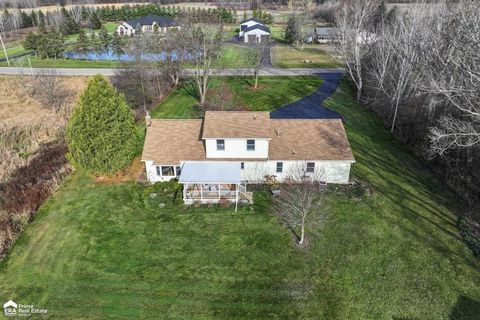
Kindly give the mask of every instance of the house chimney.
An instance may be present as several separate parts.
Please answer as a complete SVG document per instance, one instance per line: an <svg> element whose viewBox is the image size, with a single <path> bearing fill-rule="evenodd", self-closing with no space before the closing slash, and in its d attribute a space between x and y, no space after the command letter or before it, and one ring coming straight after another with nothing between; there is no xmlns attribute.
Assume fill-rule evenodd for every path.
<svg viewBox="0 0 480 320"><path fill-rule="evenodd" d="M147 112L146 116L145 117L146 126L150 126L151 124L151 117L149 113Z"/></svg>

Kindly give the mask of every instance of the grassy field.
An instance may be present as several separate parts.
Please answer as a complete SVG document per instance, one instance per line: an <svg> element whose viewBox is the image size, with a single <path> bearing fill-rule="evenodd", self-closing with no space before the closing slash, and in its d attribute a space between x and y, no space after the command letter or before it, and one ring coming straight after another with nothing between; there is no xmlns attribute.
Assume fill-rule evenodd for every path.
<svg viewBox="0 0 480 320"><path fill-rule="evenodd" d="M297 100L315 91L322 82L321 78L315 77L260 77L259 84L260 90L252 90L249 79L242 79L235 77L227 77L219 79L214 79L211 84L211 93L215 94L215 90L224 84L232 94L234 100L235 106L242 107L247 107L252 110L261 111L271 111L277 108ZM195 115L194 106L198 103L188 88L182 87L174 92L164 100L161 103L152 113L152 117L163 118L189 118Z"/></svg>
<svg viewBox="0 0 480 320"><path fill-rule="evenodd" d="M26 52L22 45L16 45L6 48L7 54L9 58L12 56ZM5 53L1 47L0 48L0 59L3 58L5 58Z"/></svg>
<svg viewBox="0 0 480 320"><path fill-rule="evenodd" d="M326 104L342 114L357 163L353 167L353 177L367 185L372 191L371 197L331 190L327 208L332 218L322 230L308 230L313 244L306 250L295 250L288 231L269 214L269 198L266 192L255 193L255 208L244 207L239 213L211 208L186 209L168 199L150 199L148 189L135 183L100 184L78 173L70 177L59 192L43 206L4 262L0 263L0 299L47 308L51 318L126 319L138 318L207 319L430 319L477 319L480 312L480 266L459 238L451 208L450 196L440 183L429 176L418 162L399 146L377 118L354 102L350 89L344 84ZM158 201L165 201L166 207L159 210Z"/></svg>
<svg viewBox="0 0 480 320"><path fill-rule="evenodd" d="M334 60L330 54L319 45L313 44L306 44L303 50L298 49L289 45L283 44L279 44L271 49L272 63L275 66L281 68L336 68L342 66L338 62Z"/></svg>

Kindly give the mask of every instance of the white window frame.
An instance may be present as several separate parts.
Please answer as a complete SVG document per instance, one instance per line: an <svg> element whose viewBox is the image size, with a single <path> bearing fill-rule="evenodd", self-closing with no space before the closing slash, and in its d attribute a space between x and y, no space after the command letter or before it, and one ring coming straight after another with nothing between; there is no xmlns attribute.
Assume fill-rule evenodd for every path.
<svg viewBox="0 0 480 320"><path fill-rule="evenodd" d="M276 162L276 173L283 173L283 162ZM280 168L280 172L279 170Z"/></svg>
<svg viewBox="0 0 480 320"><path fill-rule="evenodd" d="M256 143L254 139L247 139L246 142L246 150L249 151L255 151L256 145ZM249 149L249 141L253 141L253 149ZM251 144L250 145L251 147Z"/></svg>
<svg viewBox="0 0 480 320"><path fill-rule="evenodd" d="M309 173L314 173L315 171L315 162L307 162L306 167L306 172Z"/></svg>
<svg viewBox="0 0 480 320"><path fill-rule="evenodd" d="M216 150L219 151L225 151L225 139L216 139ZM219 148L219 145L223 145L223 147L221 148ZM223 143L220 143L218 142L223 141Z"/></svg>

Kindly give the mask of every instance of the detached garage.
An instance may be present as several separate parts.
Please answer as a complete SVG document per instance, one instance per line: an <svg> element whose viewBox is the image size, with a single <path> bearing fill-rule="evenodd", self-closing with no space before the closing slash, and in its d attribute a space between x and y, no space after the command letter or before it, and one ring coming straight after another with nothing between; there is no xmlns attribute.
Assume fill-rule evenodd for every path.
<svg viewBox="0 0 480 320"><path fill-rule="evenodd" d="M249 27L243 31L243 39L245 43L260 42L265 42L269 40L270 38L270 29L267 27L263 25L258 24Z"/></svg>

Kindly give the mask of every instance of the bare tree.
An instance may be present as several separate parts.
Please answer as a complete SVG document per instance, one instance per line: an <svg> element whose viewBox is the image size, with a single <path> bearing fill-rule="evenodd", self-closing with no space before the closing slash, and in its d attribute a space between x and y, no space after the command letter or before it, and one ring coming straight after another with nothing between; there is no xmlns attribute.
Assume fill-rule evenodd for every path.
<svg viewBox="0 0 480 320"><path fill-rule="evenodd" d="M327 221L328 216L325 210L325 185L321 182L324 178L324 170L318 170L314 173L308 173L305 164L294 165L290 168L284 181L278 187L280 191L274 198L274 211L281 221L290 228L298 240L298 244L302 246L305 245L306 233L306 228L315 226L317 227Z"/></svg>
<svg viewBox="0 0 480 320"><path fill-rule="evenodd" d="M42 70L42 72L36 74L34 78L34 88L35 86L33 97L35 98L45 107L53 109L56 112L60 111L64 105L65 101L67 97L70 93L65 87L61 80L61 78L58 74L54 69L46 70Z"/></svg>
<svg viewBox="0 0 480 320"><path fill-rule="evenodd" d="M342 6L336 11L334 24L338 31L338 41L334 42L337 55L342 59L345 64L347 71L357 90L357 101L360 101L364 84L363 73L364 70L362 61L368 50L369 44L371 44L371 38L368 34L368 28L371 17L379 3L379 0L350 0L344 2Z"/></svg>
<svg viewBox="0 0 480 320"><path fill-rule="evenodd" d="M270 64L271 59L270 54L272 43L270 40L258 42L249 43L249 49L245 57L245 60L248 66L253 70L254 82L254 88L258 88L258 80L260 71Z"/></svg>
<svg viewBox="0 0 480 320"><path fill-rule="evenodd" d="M196 87L199 103L203 106L206 100L206 95L214 70L211 65L214 59L218 58L223 47L223 25L213 25L187 25L175 33L178 45L187 56L191 66L191 76Z"/></svg>
<svg viewBox="0 0 480 320"><path fill-rule="evenodd" d="M477 3L462 0L457 3L449 3L439 8L440 13L435 17L438 22L433 44L428 54L422 61L426 68L424 73L426 85L422 89L433 96L431 100L431 107L444 109L443 114L437 122L430 130L431 152L435 154L442 154L448 150L456 148L470 148L480 146L480 12L480 8Z"/></svg>

